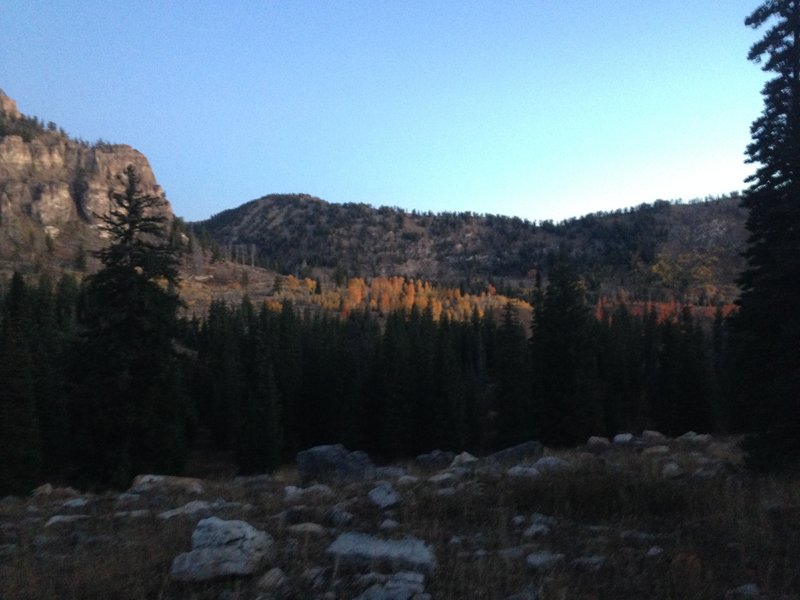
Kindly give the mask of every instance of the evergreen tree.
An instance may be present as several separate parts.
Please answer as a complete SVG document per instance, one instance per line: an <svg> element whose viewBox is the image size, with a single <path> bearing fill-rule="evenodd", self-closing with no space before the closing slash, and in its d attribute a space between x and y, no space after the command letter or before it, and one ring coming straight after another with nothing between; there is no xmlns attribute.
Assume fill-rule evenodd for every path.
<svg viewBox="0 0 800 600"><path fill-rule="evenodd" d="M12 493L27 493L37 481L42 461L41 438L37 413L34 379L34 367L31 354L29 334L31 324L28 311L29 295L21 275L15 273L4 301L0 329L0 496Z"/></svg>
<svg viewBox="0 0 800 600"><path fill-rule="evenodd" d="M99 216L101 228L109 234L111 244L97 253L103 268L87 279L83 320L84 329L79 348L78 383L72 401L78 444L78 456L84 475L94 480L124 484L136 472L160 471L175 472L182 468L185 453L184 430L186 416L173 340L178 324L176 312L181 302L176 294L178 254L169 241L163 199L140 193L138 175L130 165L125 172L125 192L113 194L110 213Z"/></svg>
<svg viewBox="0 0 800 600"><path fill-rule="evenodd" d="M738 387L742 392L740 425L756 434L749 440L753 459L765 466L776 467L798 461L800 453L800 312L800 167L800 0L770 0L762 3L744 22L752 28L768 27L764 37L751 48L747 58L763 65L762 70L776 74L763 88L764 110L751 127L752 141L747 148L748 161L758 166L742 203L749 211L747 226L749 236L746 254L748 267L741 277L740 311L733 324L736 336Z"/></svg>

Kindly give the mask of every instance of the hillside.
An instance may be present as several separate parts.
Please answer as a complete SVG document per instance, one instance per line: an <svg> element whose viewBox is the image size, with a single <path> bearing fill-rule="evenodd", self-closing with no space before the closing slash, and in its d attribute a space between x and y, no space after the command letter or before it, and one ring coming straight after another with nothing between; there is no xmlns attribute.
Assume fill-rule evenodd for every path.
<svg viewBox="0 0 800 600"><path fill-rule="evenodd" d="M630 209L572 219L557 224L550 222L534 223L514 217L468 213L421 214L388 207L375 208L362 204L332 204L308 195L270 195L224 212L193 226L198 235L213 238L226 258L246 264L260 265L301 277L322 273L341 283L345 277L401 276L432 281L464 291L481 291L490 283L502 293L528 299L538 279L546 279L554 258L562 248L570 254L594 299L625 294L629 299L690 301L695 304L730 303L738 293L734 281L743 264L739 253L744 244L744 213L736 196L683 204L660 201Z"/></svg>

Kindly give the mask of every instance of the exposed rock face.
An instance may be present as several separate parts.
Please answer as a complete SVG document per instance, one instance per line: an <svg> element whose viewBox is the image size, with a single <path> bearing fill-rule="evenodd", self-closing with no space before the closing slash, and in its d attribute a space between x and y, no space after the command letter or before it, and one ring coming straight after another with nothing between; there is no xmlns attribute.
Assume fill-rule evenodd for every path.
<svg viewBox="0 0 800 600"><path fill-rule="evenodd" d="M54 129L46 129L20 114L14 101L0 91L0 116L5 127L0 129L0 221L3 225L0 237L0 259L9 259L21 246L33 251L48 236L51 244L60 237L56 245L80 244L89 250L103 242L95 217L109 212L112 193L124 191L124 181L120 177L128 165L133 165L140 177L140 191L164 199L164 192L157 183L147 158L131 146L100 143L92 145L74 140ZM172 218L171 208L165 204L167 215Z"/></svg>

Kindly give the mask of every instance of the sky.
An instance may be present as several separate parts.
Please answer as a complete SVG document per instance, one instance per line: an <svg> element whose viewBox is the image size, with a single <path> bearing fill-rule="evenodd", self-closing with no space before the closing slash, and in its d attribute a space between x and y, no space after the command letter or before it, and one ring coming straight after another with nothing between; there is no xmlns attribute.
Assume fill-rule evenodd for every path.
<svg viewBox="0 0 800 600"><path fill-rule="evenodd" d="M229 1L5 0L0 8L0 88L17 101L20 111L58 124L74 137L128 144L146 154L177 215L196 221L270 193L308 193L332 202L355 202L437 212L458 211L512 215L536 221L562 219L654 201L701 198L743 189L753 166L743 162L751 123L762 111L761 89L767 75L745 59L749 48L761 35L742 24L757 0L289 0Z"/></svg>

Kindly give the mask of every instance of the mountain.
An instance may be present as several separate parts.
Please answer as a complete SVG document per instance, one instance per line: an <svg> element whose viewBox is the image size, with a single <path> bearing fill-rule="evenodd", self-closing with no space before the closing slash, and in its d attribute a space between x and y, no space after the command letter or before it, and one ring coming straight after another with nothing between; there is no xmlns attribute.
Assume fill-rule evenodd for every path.
<svg viewBox="0 0 800 600"><path fill-rule="evenodd" d="M147 159L143 154L127 145L100 142L93 144L73 139L51 122L46 125L37 118L25 116L19 112L14 101L0 90L0 269L6 271L14 269L27 272L46 266L60 270L83 270L93 261L90 251L102 246L104 234L98 227L98 216L109 212L112 193L123 191L124 185L120 175L128 165L134 165L141 179L141 192L164 199L164 192L158 184ZM172 210L167 202L165 210L171 220Z"/></svg>
<svg viewBox="0 0 800 600"><path fill-rule="evenodd" d="M398 275L471 291L483 290L488 283L510 295L528 299L537 282L546 279L557 254L567 251L585 281L589 293L597 298L624 295L632 299L665 301L674 300L703 304L730 303L739 291L734 282L744 263L738 254L745 244L745 214L735 195L686 204L661 201L625 210L589 215L555 224L549 221L535 223L515 217L461 213L416 213L390 207L374 208L364 204L331 204L309 195L269 195L192 225L198 235L213 238L227 257L245 264L260 265L301 277L314 273L342 281L343 276L372 277Z"/></svg>

